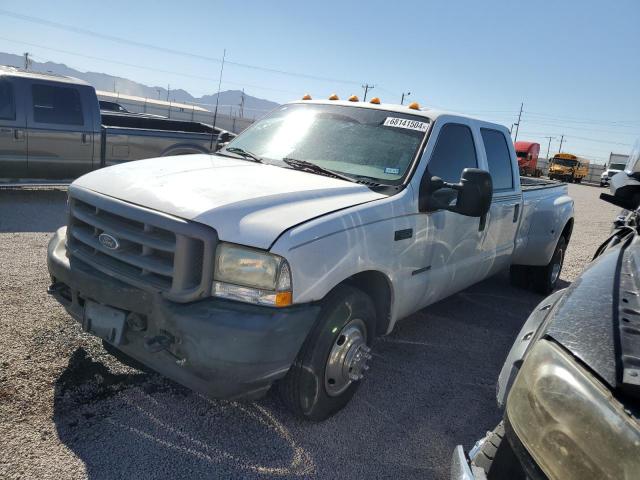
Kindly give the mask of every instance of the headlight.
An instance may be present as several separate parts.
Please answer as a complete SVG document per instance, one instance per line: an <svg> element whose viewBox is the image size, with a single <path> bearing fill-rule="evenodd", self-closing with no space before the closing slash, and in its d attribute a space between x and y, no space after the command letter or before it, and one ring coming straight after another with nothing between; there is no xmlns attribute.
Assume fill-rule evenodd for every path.
<svg viewBox="0 0 640 480"><path fill-rule="evenodd" d="M626 413L620 403L612 397L611 393L573 359L556 345L546 340L539 340L527 356L510 392L507 403L507 414L513 430L540 467L550 479L576 480L581 479L625 479L636 478L640 469L640 428L637 422Z"/></svg>
<svg viewBox="0 0 640 480"><path fill-rule="evenodd" d="M214 272L213 295L220 297L253 303L283 307L292 304L292 289L290 268L286 260L279 256L260 250L224 243L217 246Z"/></svg>

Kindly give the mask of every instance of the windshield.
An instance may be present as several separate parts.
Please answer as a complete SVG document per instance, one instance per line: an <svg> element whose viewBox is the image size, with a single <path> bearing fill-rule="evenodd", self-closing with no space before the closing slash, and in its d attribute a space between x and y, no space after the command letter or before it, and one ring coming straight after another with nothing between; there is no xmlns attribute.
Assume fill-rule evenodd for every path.
<svg viewBox="0 0 640 480"><path fill-rule="evenodd" d="M415 156L429 125L429 118L402 113L351 106L316 104L290 104L282 106L254 125L230 143L229 148L240 148L257 156L266 162L288 167L284 160L306 161L353 178L365 177L381 184L394 185L399 184Z"/></svg>
<svg viewBox="0 0 640 480"><path fill-rule="evenodd" d="M625 169L626 164L622 163L611 163L609 167L610 170L619 170L621 171Z"/></svg>
<svg viewBox="0 0 640 480"><path fill-rule="evenodd" d="M517 151L516 154L518 158L526 158L527 156L527 151Z"/></svg>
<svg viewBox="0 0 640 480"><path fill-rule="evenodd" d="M552 163L559 165L568 167L572 167L577 165L577 160L565 159L554 159L553 158Z"/></svg>

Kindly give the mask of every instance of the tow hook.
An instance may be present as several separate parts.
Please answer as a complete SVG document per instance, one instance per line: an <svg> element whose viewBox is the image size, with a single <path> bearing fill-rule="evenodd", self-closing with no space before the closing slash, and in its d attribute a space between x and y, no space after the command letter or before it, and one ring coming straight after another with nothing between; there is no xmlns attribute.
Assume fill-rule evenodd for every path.
<svg viewBox="0 0 640 480"><path fill-rule="evenodd" d="M52 295L54 295L58 293L63 289L65 288L65 284L61 282L55 282L50 285L47 289L47 294Z"/></svg>
<svg viewBox="0 0 640 480"><path fill-rule="evenodd" d="M157 353L164 350L168 349L174 341L174 339L172 336L164 335L158 335L153 337L146 337L144 340L144 345L147 350L152 353Z"/></svg>

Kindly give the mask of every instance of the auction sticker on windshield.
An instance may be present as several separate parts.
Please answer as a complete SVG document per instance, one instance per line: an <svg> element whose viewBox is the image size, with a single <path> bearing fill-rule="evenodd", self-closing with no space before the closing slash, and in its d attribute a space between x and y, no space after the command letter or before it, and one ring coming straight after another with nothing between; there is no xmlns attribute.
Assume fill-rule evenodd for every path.
<svg viewBox="0 0 640 480"><path fill-rule="evenodd" d="M402 128L414 130L422 132L426 132L428 128L428 123L419 121L406 119L402 118L392 117L387 117L382 125L398 128Z"/></svg>

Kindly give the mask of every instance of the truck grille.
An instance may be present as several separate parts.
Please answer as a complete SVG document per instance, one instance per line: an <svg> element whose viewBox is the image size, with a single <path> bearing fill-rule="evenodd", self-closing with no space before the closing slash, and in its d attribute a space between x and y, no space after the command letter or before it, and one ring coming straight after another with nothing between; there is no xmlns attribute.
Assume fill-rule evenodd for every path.
<svg viewBox="0 0 640 480"><path fill-rule="evenodd" d="M209 294L213 275L213 260L217 236L214 230L199 224L188 222L92 192L72 187L69 194L69 221L67 237L67 244L70 255L104 273L144 289L159 291L172 300L185 302L194 300Z"/></svg>

